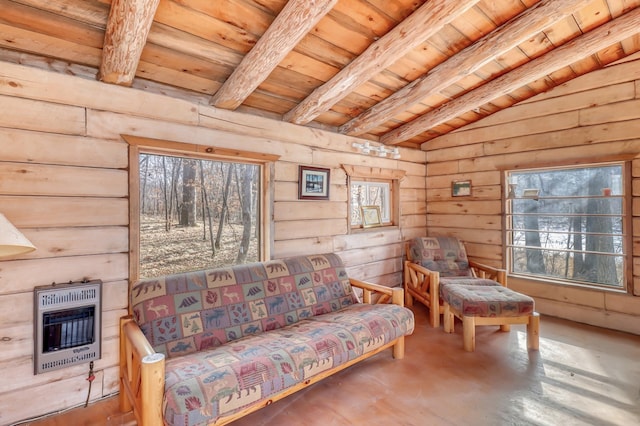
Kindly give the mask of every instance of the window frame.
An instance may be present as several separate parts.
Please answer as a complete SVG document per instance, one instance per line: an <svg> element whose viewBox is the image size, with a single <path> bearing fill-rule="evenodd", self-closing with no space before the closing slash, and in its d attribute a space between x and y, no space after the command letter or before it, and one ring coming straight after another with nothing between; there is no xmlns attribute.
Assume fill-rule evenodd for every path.
<svg viewBox="0 0 640 426"><path fill-rule="evenodd" d="M632 258L633 254L632 207L631 187L632 183L632 177L631 162L624 159L600 162L596 161L578 164L519 167L503 169L503 227L503 246L505 263L504 267L510 277L566 287L586 288L590 290L631 294L633 290L633 265ZM513 271L512 247L514 247L510 239L513 228L509 218L513 216L510 189L510 179L511 173L520 173L528 171L545 171L578 169L592 167L604 167L608 165L620 165L622 169L622 193L616 196L622 200L622 212L620 216L622 226L621 233L623 252L621 256L623 264L622 271L624 275L621 286L616 286L542 275L537 275L533 273L522 273ZM517 197L521 199L526 198L537 197L537 194L530 194L530 197ZM559 198L554 196L549 198Z"/></svg>
<svg viewBox="0 0 640 426"><path fill-rule="evenodd" d="M271 238L273 225L271 219L273 215L273 187L272 180L274 164L281 156L276 155L257 153L248 151L232 150L197 144L176 142L135 136L121 135L124 140L129 144L129 283L135 282L140 276L140 196L139 157L141 153L209 160L252 164L260 166L261 194L259 205L260 212L258 220L260 224L259 237L259 257L261 261L270 259L273 243Z"/></svg>

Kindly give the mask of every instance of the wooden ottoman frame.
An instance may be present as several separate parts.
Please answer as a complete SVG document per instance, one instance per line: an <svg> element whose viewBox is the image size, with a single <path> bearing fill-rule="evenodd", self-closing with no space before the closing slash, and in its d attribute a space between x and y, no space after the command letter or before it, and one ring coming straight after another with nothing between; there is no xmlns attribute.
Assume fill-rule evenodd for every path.
<svg viewBox="0 0 640 426"><path fill-rule="evenodd" d="M463 323L463 346L465 351L471 352L475 351L475 327L479 325L499 325L501 330L506 332L510 331L510 324L527 324L527 345L528 349L535 350L539 350L539 331L540 317L538 313L534 312L526 315L518 316L490 317L475 316L463 315L448 303L444 300L444 331L450 333L454 333L454 317L461 319Z"/></svg>

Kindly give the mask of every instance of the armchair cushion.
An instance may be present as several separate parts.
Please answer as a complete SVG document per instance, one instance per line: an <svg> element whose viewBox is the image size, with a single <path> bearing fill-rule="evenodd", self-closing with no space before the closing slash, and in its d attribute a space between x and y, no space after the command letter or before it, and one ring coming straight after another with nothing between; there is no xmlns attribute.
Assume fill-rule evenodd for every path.
<svg viewBox="0 0 640 426"><path fill-rule="evenodd" d="M454 237L438 236L440 237L417 237L412 240L410 246L410 260L421 265L430 270L439 272L441 277L471 277L472 274L464 245L461 241Z"/></svg>
<svg viewBox="0 0 640 426"><path fill-rule="evenodd" d="M439 286L440 292L442 295L443 287L450 285L464 285L487 286L498 286L502 284L494 280L490 279L481 278L473 277L468 277L445 277L440 279Z"/></svg>

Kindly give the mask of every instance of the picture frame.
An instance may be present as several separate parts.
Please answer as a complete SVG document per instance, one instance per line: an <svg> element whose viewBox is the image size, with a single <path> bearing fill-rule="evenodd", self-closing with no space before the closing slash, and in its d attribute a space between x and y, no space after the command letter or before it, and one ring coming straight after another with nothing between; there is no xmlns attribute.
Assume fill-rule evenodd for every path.
<svg viewBox="0 0 640 426"><path fill-rule="evenodd" d="M379 206L361 206L361 216L362 224L363 228L367 228L374 227L382 225L381 218L381 212Z"/></svg>
<svg viewBox="0 0 640 426"><path fill-rule="evenodd" d="M472 190L472 184L471 180L463 180L459 181L452 181L452 187L451 191L452 197L471 196Z"/></svg>
<svg viewBox="0 0 640 426"><path fill-rule="evenodd" d="M330 169L306 166L299 166L299 189L298 198L302 200L329 200L330 176Z"/></svg>

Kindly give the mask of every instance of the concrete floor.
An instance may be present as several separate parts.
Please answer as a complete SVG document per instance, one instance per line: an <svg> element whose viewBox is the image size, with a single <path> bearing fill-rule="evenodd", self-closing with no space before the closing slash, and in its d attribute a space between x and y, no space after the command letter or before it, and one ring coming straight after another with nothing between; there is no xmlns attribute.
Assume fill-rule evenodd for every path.
<svg viewBox="0 0 640 426"><path fill-rule="evenodd" d="M428 325L426 308L416 303L416 332L406 339L406 357L402 360L393 360L390 351L386 351L235 422L234 426L280 425L313 426L346 425L417 425L493 426L500 425L571 426L575 425L622 426L640 425L640 337L543 316L541 322L540 352L527 352L525 326L512 326L510 333L501 333L498 327L479 327L476 336L476 353L464 352L462 348L462 326L456 322L456 334L449 335ZM108 414L105 421L104 408L94 413L91 420L83 420L72 412L33 424L41 426L93 424L129 424L127 415ZM108 406L107 411L117 406L113 401L107 401Z"/></svg>

